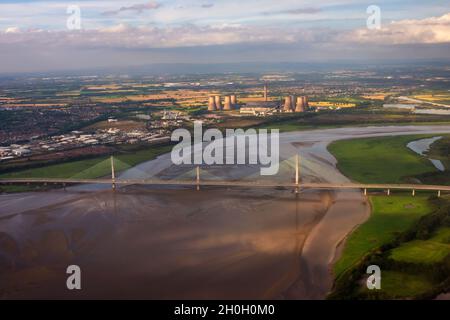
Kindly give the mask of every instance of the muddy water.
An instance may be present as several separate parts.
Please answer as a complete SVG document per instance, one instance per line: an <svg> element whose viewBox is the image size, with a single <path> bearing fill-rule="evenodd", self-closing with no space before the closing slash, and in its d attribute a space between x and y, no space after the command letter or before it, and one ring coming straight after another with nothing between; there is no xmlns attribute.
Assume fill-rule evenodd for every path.
<svg viewBox="0 0 450 320"><path fill-rule="evenodd" d="M114 192L107 190L88 191L81 188L70 189L66 192L29 193L0 196L0 297L5 298L181 298L255 298L320 299L325 297L332 284L330 265L335 257L337 244L358 224L368 218L369 210L364 198L358 190L337 192L303 190L298 196L290 190L210 189L196 191L188 188L163 190L140 187L126 187ZM325 149L332 140L371 136L450 132L450 127L376 127L336 129L282 134L280 150L282 161L279 174L272 179L293 180L293 155L301 152L301 175L303 181L319 181L342 182L349 181L335 169L336 160ZM143 177L148 176L193 178L193 167L172 167L169 156L165 155L124 173L122 177ZM202 178L224 178L258 179L260 169L249 166L229 166L225 167L202 167ZM65 268L70 264L80 265L82 272L82 291L67 291Z"/></svg>
<svg viewBox="0 0 450 320"><path fill-rule="evenodd" d="M299 276L300 268L298 259L307 235L311 229L323 216L333 200L328 193L305 192L297 196L286 190L276 190L252 192L244 190L203 190L199 192L192 190L154 190L142 188L132 188L114 193L109 191L74 195L72 200L10 215L1 220L0 238L2 257L0 261L2 298L50 298L55 297L72 298L273 298L281 295ZM80 265L83 275L83 289L76 294L66 290L64 268L70 264Z"/></svg>

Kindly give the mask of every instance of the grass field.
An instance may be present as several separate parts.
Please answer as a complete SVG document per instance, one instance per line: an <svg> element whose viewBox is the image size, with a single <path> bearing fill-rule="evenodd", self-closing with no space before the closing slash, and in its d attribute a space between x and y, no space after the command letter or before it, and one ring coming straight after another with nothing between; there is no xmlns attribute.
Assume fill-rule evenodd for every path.
<svg viewBox="0 0 450 320"><path fill-rule="evenodd" d="M1 174L0 178L74 178L85 179L102 177L111 175L111 166L109 157L102 156L96 158L74 161L18 171L9 173ZM149 147L146 149L135 151L131 151L115 156L115 170L118 172L125 170L142 162L150 160L155 158L159 155L170 151L173 146L156 146L154 147Z"/></svg>
<svg viewBox="0 0 450 320"><path fill-rule="evenodd" d="M433 264L441 262L450 254L450 245L437 242L429 240L425 241L421 240L415 240L403 244L395 249L391 250L390 257L392 259L395 261L402 262L420 264Z"/></svg>
<svg viewBox="0 0 450 320"><path fill-rule="evenodd" d="M445 244L450 244L450 227L443 227L439 229L438 230L435 234L430 240L433 241Z"/></svg>
<svg viewBox="0 0 450 320"><path fill-rule="evenodd" d="M420 275L414 274L414 275L406 273L393 271L383 271L381 279L381 288L380 293L388 294L390 298L395 299L408 298L420 294L424 293L432 289L434 284L425 277ZM361 291L368 293L369 291L366 286L362 286Z"/></svg>
<svg viewBox="0 0 450 320"><path fill-rule="evenodd" d="M338 277L341 273L354 265L371 250L379 246L392 240L397 233L407 230L417 219L424 215L432 212L433 208L427 200L428 196L417 196L415 197L399 195L392 195L390 196L371 196L370 200L372 207L372 213L370 218L353 232L347 240L342 254L340 258L334 266L334 274Z"/></svg>
<svg viewBox="0 0 450 320"><path fill-rule="evenodd" d="M405 178L430 172L437 171L431 163L425 158L418 155L406 147L408 142L431 136L417 135L412 136L384 137L358 139L337 141L331 144L328 149L338 160L338 167L341 172L348 177L356 181L364 183L398 183L405 182Z"/></svg>

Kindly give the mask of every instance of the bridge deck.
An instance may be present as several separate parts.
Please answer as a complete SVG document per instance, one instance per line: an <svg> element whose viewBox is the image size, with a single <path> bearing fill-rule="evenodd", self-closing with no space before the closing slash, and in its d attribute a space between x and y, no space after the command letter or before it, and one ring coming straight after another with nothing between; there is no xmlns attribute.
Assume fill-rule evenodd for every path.
<svg viewBox="0 0 450 320"><path fill-rule="evenodd" d="M143 185L187 186L199 186L250 187L272 188L279 187L293 188L312 189L388 189L411 190L450 191L450 186L436 185L410 184L374 184L352 183L301 183L297 184L293 182L289 183L272 181L248 181L202 180L198 181L194 180L172 180L150 179L118 179L114 180L110 179L55 179L50 178L46 179L0 179L0 184L53 184L88 184Z"/></svg>

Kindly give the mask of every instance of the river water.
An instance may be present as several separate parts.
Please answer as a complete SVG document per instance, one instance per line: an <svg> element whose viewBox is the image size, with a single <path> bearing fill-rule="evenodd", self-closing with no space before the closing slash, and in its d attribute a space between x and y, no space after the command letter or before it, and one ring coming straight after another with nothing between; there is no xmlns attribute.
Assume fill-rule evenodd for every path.
<svg viewBox="0 0 450 320"><path fill-rule="evenodd" d="M276 189L255 190L242 188L203 188L199 191L188 188L161 189L139 186L127 186L113 192L109 190L74 188L45 192L0 195L0 298L138 298L161 299L255 299L274 298L297 299L323 299L332 287L331 264L335 258L337 246L353 228L368 218L370 210L365 198L359 190L339 191L326 191L304 190L297 196L292 190ZM395 126L389 127L345 128L286 133L281 135L280 144L281 165L278 175L270 178L282 181L294 181L294 154L301 153L301 180L311 182L345 182L349 181L336 168L336 160L327 150L327 145L334 140L391 135L450 133L450 126ZM142 164L122 174L119 178L174 177L189 179L194 177L194 168L189 166L173 166L168 155L162 155L156 159ZM247 165L202 167L202 179L260 179L258 167ZM82 271L82 291L67 291L65 269L70 264L79 265Z"/></svg>
<svg viewBox="0 0 450 320"><path fill-rule="evenodd" d="M440 136L436 136L438 137L427 138L409 142L406 146L418 154L427 157L432 164L440 171L445 171L445 168L442 162L439 160L428 158L426 154L429 150L431 145L436 141L440 140L442 137Z"/></svg>

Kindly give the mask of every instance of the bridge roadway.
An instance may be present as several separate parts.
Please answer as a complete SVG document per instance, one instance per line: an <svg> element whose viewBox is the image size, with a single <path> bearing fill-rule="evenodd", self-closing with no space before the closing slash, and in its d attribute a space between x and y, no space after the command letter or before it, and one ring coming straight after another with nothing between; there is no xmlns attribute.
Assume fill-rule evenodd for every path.
<svg viewBox="0 0 450 320"><path fill-rule="evenodd" d="M113 186L118 185L153 185L176 186L211 186L234 187L250 187L271 188L280 187L306 189L364 189L366 191L372 189L395 190L412 190L413 194L417 190L424 190L440 192L443 191L450 191L450 186L438 185L412 184L375 184L353 183L329 183L325 182L315 183L305 183L301 182L297 184L293 182L259 181L245 181L239 180L235 181L219 180L172 180L150 179L59 179L55 178L23 179L15 178L17 179L0 179L0 184L60 184L64 185L75 184L108 184Z"/></svg>

